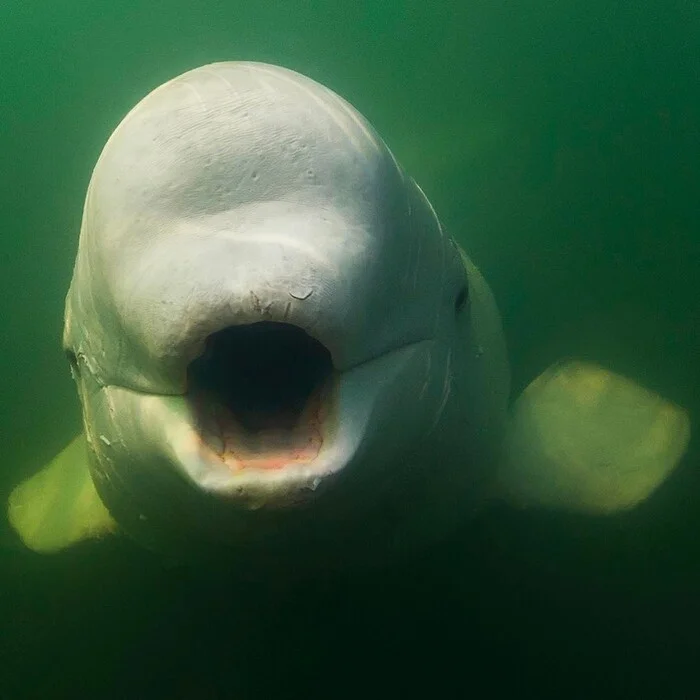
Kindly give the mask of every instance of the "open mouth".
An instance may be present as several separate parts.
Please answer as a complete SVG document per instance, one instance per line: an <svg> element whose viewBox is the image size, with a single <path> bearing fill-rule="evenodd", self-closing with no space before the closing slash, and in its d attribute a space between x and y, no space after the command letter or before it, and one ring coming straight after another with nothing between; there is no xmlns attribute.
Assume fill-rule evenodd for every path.
<svg viewBox="0 0 700 700"><path fill-rule="evenodd" d="M412 438L415 426L424 426L442 397L438 389L426 395L426 371L431 367L432 341L414 341L343 370L335 367L329 349L296 325L279 322L264 321L229 327L208 336L204 352L187 366L187 388L184 394L145 393L111 383L98 391L84 391L86 409L93 417L93 442L108 464L123 462L128 466L121 478L139 490L147 482L149 492L169 492L182 477L187 485L213 496L233 499L247 508L283 507L327 498L339 484L360 483L368 474L364 457L374 449L373 470L387 465L407 434ZM409 422L394 419L410 404Z"/></svg>
<svg viewBox="0 0 700 700"><path fill-rule="evenodd" d="M301 328L287 323L265 321L228 327L208 337L204 353L189 364L188 371L188 396L198 422L201 437L233 473L248 470L279 470L292 465L309 465L317 458L323 445L325 425L331 413L336 375L330 352Z"/></svg>

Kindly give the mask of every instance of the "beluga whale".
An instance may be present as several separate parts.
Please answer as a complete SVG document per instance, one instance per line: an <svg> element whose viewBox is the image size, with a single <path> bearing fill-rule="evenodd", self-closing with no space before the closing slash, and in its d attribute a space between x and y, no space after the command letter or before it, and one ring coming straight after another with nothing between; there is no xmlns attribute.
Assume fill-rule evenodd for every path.
<svg viewBox="0 0 700 700"><path fill-rule="evenodd" d="M189 70L152 91L128 113L108 140L96 164L87 191L73 275L66 301L63 343L82 408L82 428L54 458L10 494L8 518L24 544L36 552L56 552L87 539L123 535L166 557L231 561L233 566L346 567L387 562L438 542L490 501L600 515L630 508L648 498L680 462L690 438L688 412L626 376L590 362L564 358L544 371L517 397L510 397L508 357L497 306L485 279L460 244L468 232L448 233L419 185L406 173L368 121L348 102L310 78L281 67L253 62L221 62Z"/></svg>

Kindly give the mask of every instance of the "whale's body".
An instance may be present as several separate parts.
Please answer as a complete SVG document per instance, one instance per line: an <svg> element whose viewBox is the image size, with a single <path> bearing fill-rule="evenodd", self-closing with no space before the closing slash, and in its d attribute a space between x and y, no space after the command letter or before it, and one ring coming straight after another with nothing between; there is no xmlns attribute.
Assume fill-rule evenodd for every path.
<svg viewBox="0 0 700 700"><path fill-rule="evenodd" d="M645 497L676 464L688 440L686 414L630 382L598 368L574 363L553 369L525 392L511 420L508 413L509 371L497 305L478 270L442 226L429 202L364 118L337 94L298 73L265 64L232 62L194 69L156 89L131 111L108 140L94 171L87 194L77 257L66 305L64 341L83 408L84 433L46 471L14 492L9 514L26 543L38 550L51 550L116 527L152 549L191 556L206 553L241 560L339 563L380 560L434 542L499 491L517 502L606 511L629 506ZM646 411L614 458L645 478L626 477L627 489L619 486L621 470L600 470L600 456L621 442L610 433L611 419L631 403ZM68 482L82 484L70 527L50 527L50 508L35 494L67 488ZM563 442L551 447L543 414Z"/></svg>

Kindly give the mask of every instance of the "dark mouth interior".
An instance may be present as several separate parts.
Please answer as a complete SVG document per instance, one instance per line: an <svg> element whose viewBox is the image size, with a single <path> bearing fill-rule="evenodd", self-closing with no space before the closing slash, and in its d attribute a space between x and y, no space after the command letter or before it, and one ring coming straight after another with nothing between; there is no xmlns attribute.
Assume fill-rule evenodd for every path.
<svg viewBox="0 0 700 700"><path fill-rule="evenodd" d="M191 362L188 368L188 389L195 395L205 394L230 411L243 429L250 431L270 429L291 429L297 424L312 397L316 396L328 382L333 372L332 356L325 347L299 327L290 324L274 322L259 322L251 324L228 327L208 337L204 354Z"/></svg>

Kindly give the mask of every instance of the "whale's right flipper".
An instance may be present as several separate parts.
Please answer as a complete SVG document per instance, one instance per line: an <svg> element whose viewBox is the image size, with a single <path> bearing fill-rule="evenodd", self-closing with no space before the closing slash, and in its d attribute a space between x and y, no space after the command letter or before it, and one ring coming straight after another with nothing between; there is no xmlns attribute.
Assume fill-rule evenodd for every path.
<svg viewBox="0 0 700 700"><path fill-rule="evenodd" d="M70 442L48 465L15 488L10 496L7 509L9 521L27 547L35 552L46 553L58 551L85 539L98 537L114 532L117 526L96 492L89 471L86 437L82 432Z"/></svg>

